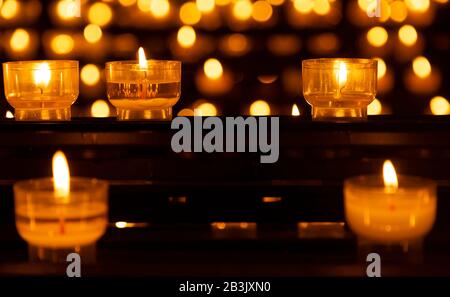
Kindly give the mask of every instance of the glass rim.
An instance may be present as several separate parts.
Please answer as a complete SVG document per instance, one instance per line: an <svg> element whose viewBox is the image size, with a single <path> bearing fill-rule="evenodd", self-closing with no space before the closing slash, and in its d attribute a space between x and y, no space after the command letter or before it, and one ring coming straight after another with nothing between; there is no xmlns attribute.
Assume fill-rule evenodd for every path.
<svg viewBox="0 0 450 297"><path fill-rule="evenodd" d="M361 175L355 176L345 179L344 184L345 189L351 188L353 190L385 191L385 187L381 173L380 175ZM405 190L405 191L417 189L437 189L437 184L434 180L417 176L409 175L401 175L397 175L398 179L398 190Z"/></svg>
<svg viewBox="0 0 450 297"><path fill-rule="evenodd" d="M35 70L40 70L40 68L35 67L35 66L43 63L47 63L51 72L51 70L74 69L79 69L79 60L27 60L25 61L11 61L2 63L3 67L7 67L11 69L18 70L26 69ZM64 64L69 64L65 67ZM33 67L30 68L30 65L33 65Z"/></svg>
<svg viewBox="0 0 450 297"><path fill-rule="evenodd" d="M147 59L147 66L150 68L163 69L167 69L176 70L181 69L182 62L177 60L165 60ZM139 68L139 60L121 60L119 61L114 61L106 62L105 69L109 69L113 67L115 69L127 69L140 70L144 71L150 69L145 69Z"/></svg>
<svg viewBox="0 0 450 297"><path fill-rule="evenodd" d="M71 187L70 192L76 193L85 192L91 192L96 190L107 190L110 184L105 180L98 179L94 178L70 176L70 185ZM30 191L35 194L40 193L45 193L54 192L53 183L53 177L43 177L41 178L29 179L16 182L13 186L14 190ZM80 185L82 187L76 187Z"/></svg>
<svg viewBox="0 0 450 297"><path fill-rule="evenodd" d="M307 59L302 61L302 68L329 69L339 69L339 62L343 62L353 67L362 68L372 68L377 69L377 59L363 58L318 58L314 59Z"/></svg>

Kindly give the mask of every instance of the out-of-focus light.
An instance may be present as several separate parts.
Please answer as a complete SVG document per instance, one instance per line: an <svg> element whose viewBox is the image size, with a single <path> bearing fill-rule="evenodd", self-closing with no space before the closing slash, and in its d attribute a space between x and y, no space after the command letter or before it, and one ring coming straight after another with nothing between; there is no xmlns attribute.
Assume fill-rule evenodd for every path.
<svg viewBox="0 0 450 297"><path fill-rule="evenodd" d="M285 0L267 0L271 5L275 6L279 6L283 4L284 4Z"/></svg>
<svg viewBox="0 0 450 297"><path fill-rule="evenodd" d="M331 8L330 4L329 4L328 0L315 0L314 3L313 10L316 14L321 15L325 15L329 13Z"/></svg>
<svg viewBox="0 0 450 297"><path fill-rule="evenodd" d="M119 221L115 223L116 228L121 228L119 229L126 228L128 225L128 223L123 221Z"/></svg>
<svg viewBox="0 0 450 297"><path fill-rule="evenodd" d="M90 24L85 27L83 34L86 40L90 43L95 43L99 41L102 37L102 31L101 27L95 24Z"/></svg>
<svg viewBox="0 0 450 297"><path fill-rule="evenodd" d="M1 7L0 14L4 19L11 19L17 15L19 9L19 5L17 1L15 0L6 0Z"/></svg>
<svg viewBox="0 0 450 297"><path fill-rule="evenodd" d="M407 8L404 2L402 1L393 1L390 5L391 9L391 13L390 18L395 21L400 23L402 22L407 18L408 12Z"/></svg>
<svg viewBox="0 0 450 297"><path fill-rule="evenodd" d="M73 50L74 46L74 42L73 38L69 35L65 34L59 34L54 37L51 41L51 48L56 54L60 54L60 55L69 53Z"/></svg>
<svg viewBox="0 0 450 297"><path fill-rule="evenodd" d="M89 86L92 86L98 83L100 79L100 71L98 67L96 65L92 64L86 64L81 70L80 76L83 83Z"/></svg>
<svg viewBox="0 0 450 297"><path fill-rule="evenodd" d="M79 13L77 5L75 1L71 0L62 0L57 3L56 10L57 13L60 18L66 20L66 19L70 19L74 17Z"/></svg>
<svg viewBox="0 0 450 297"><path fill-rule="evenodd" d="M155 18L163 18L163 17L167 16L170 10L170 4L168 0L152 0L150 6L150 11Z"/></svg>
<svg viewBox="0 0 450 297"><path fill-rule="evenodd" d="M421 78L424 78L430 75L432 70L431 65L427 58L422 56L419 56L414 59L412 64L413 70L416 75Z"/></svg>
<svg viewBox="0 0 450 297"><path fill-rule="evenodd" d="M377 68L377 78L380 79L384 77L386 73L387 69L386 63L385 63L383 59L379 58L375 58L377 59L378 70Z"/></svg>
<svg viewBox="0 0 450 297"><path fill-rule="evenodd" d="M251 17L253 12L253 8L252 3L248 0L239 0L234 3L232 11L234 17L239 20L243 21L247 20Z"/></svg>
<svg viewBox="0 0 450 297"><path fill-rule="evenodd" d="M203 12L207 13L212 11L213 10L214 10L215 5L215 1L213 0L196 0L196 4L198 9L202 12Z"/></svg>
<svg viewBox="0 0 450 297"><path fill-rule="evenodd" d="M431 99L429 104L430 108L431 111L433 115L446 115L450 114L450 104L447 99L441 96L436 96Z"/></svg>
<svg viewBox="0 0 450 297"><path fill-rule="evenodd" d="M143 12L148 12L150 11L151 1L153 0L137 0L137 5L138 9L142 11Z"/></svg>
<svg viewBox="0 0 450 297"><path fill-rule="evenodd" d="M192 25L197 24L200 20L202 15L201 12L197 7L196 3L192 2L186 2L180 7L179 16L181 22L187 25Z"/></svg>
<svg viewBox="0 0 450 297"><path fill-rule="evenodd" d="M15 51L19 52L25 50L28 46L30 42L30 36L29 34L26 30L19 28L15 30L11 36L10 43L11 48Z"/></svg>
<svg viewBox="0 0 450 297"><path fill-rule="evenodd" d="M381 102L377 99L375 99L368 105L367 110L367 114L370 115L378 115L382 113L382 106Z"/></svg>
<svg viewBox="0 0 450 297"><path fill-rule="evenodd" d="M270 84L276 81L278 77L277 75L260 75L256 77L261 83L266 84Z"/></svg>
<svg viewBox="0 0 450 297"><path fill-rule="evenodd" d="M10 111L8 111L10 110L6 111L5 117L9 119L10 119L14 118L14 114Z"/></svg>
<svg viewBox="0 0 450 297"><path fill-rule="evenodd" d="M90 7L88 11L88 19L91 23L96 24L100 26L104 26L108 24L109 24L112 19L113 15L112 11L109 5L106 4L101 2L97 2L90 6Z"/></svg>
<svg viewBox="0 0 450 297"><path fill-rule="evenodd" d="M449 0L434 0L437 2L443 4L447 3Z"/></svg>
<svg viewBox="0 0 450 297"><path fill-rule="evenodd" d="M227 43L228 47L232 52L239 53L246 51L248 47L248 40L246 36L242 34L236 33L231 35L227 38Z"/></svg>
<svg viewBox="0 0 450 297"><path fill-rule="evenodd" d="M294 0L294 8L299 12L304 14L309 13L311 12L314 7L314 2L311 0Z"/></svg>
<svg viewBox="0 0 450 297"><path fill-rule="evenodd" d="M388 34L386 30L382 27L378 26L371 28L367 33L366 37L368 41L372 46L379 47L383 46L387 42L388 38Z"/></svg>
<svg viewBox="0 0 450 297"><path fill-rule="evenodd" d="M217 114L217 109L214 104L206 102L204 103L202 103L195 107L195 108L194 112L196 116L216 116Z"/></svg>
<svg viewBox="0 0 450 297"><path fill-rule="evenodd" d="M177 36L177 40L180 45L185 48L188 48L193 46L196 40L196 33L194 29L190 26L182 26L178 31Z"/></svg>
<svg viewBox="0 0 450 297"><path fill-rule="evenodd" d="M401 42L406 45L409 46L413 45L417 40L418 35L416 30L413 26L409 25L404 25L399 29L398 34L398 36Z"/></svg>
<svg viewBox="0 0 450 297"><path fill-rule="evenodd" d="M293 104L291 114L293 116L300 116L300 111L297 105L295 104Z"/></svg>
<svg viewBox="0 0 450 297"><path fill-rule="evenodd" d="M430 5L430 0L405 0L405 3L409 10L419 12L424 12L428 10Z"/></svg>
<svg viewBox="0 0 450 297"><path fill-rule="evenodd" d="M215 4L219 6L224 6L229 4L233 1L231 0L215 0Z"/></svg>
<svg viewBox="0 0 450 297"><path fill-rule="evenodd" d="M219 60L218 60L214 58L211 58L206 61L205 61L203 69L206 76L210 79L217 79L221 77L223 73L223 69L222 65Z"/></svg>
<svg viewBox="0 0 450 297"><path fill-rule="evenodd" d="M257 100L251 104L249 109L250 115L257 116L266 116L270 115L271 110L269 105L266 101L262 100Z"/></svg>
<svg viewBox="0 0 450 297"><path fill-rule="evenodd" d="M194 110L187 108L183 108L185 109L180 110L177 115L178 116L194 116Z"/></svg>
<svg viewBox="0 0 450 297"><path fill-rule="evenodd" d="M253 4L252 15L252 16L255 21L261 22L265 22L267 21L272 17L273 11L272 7L267 1L263 0L258 0Z"/></svg>
<svg viewBox="0 0 450 297"><path fill-rule="evenodd" d="M123 6L128 7L134 5L136 2L136 0L119 0L119 3Z"/></svg>
<svg viewBox="0 0 450 297"><path fill-rule="evenodd" d="M99 99L94 102L91 107L91 113L92 117L99 118L104 118L109 116L110 114L110 109L108 104L105 100Z"/></svg>

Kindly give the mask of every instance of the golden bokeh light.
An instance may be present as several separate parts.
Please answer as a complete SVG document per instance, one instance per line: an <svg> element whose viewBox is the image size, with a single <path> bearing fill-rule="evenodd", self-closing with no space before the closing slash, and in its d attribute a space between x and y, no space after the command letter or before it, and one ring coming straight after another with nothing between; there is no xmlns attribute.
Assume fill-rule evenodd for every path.
<svg viewBox="0 0 450 297"><path fill-rule="evenodd" d="M248 48L249 44L248 39L245 35L238 33L234 33L227 38L227 43L228 47L232 52L236 53L240 53L245 52Z"/></svg>
<svg viewBox="0 0 450 297"><path fill-rule="evenodd" d="M275 6L279 6L283 4L284 4L285 0L267 0L271 5Z"/></svg>
<svg viewBox="0 0 450 297"><path fill-rule="evenodd" d="M108 104L105 100L99 99L92 104L91 109L91 116L97 118L102 118L109 117L110 113L110 109Z"/></svg>
<svg viewBox="0 0 450 297"><path fill-rule="evenodd" d="M271 111L269 104L266 101L262 100L255 100L250 106L250 110L249 108L250 115L257 116L266 116L270 115Z"/></svg>
<svg viewBox="0 0 450 297"><path fill-rule="evenodd" d="M182 26L178 31L177 36L177 40L181 47L188 48L193 46L196 40L196 33L193 27L189 26Z"/></svg>
<svg viewBox="0 0 450 297"><path fill-rule="evenodd" d="M409 10L410 9L411 11L420 12L424 12L428 10L430 6L430 0L405 0L405 3Z"/></svg>
<svg viewBox="0 0 450 297"><path fill-rule="evenodd" d="M113 17L113 13L109 5L106 4L101 2L97 2L90 6L90 7L88 11L88 18L89 22L100 26L104 26L110 23Z"/></svg>
<svg viewBox="0 0 450 297"><path fill-rule="evenodd" d="M29 46L30 40L30 36L29 34L26 30L19 28L15 30L11 36L10 42L10 46L13 50L18 52L23 51Z"/></svg>
<svg viewBox="0 0 450 297"><path fill-rule="evenodd" d="M367 114L370 115L378 115L382 113L382 106L381 102L377 99L375 99L368 105L367 110Z"/></svg>
<svg viewBox="0 0 450 297"><path fill-rule="evenodd" d="M252 15L252 16L255 21L261 22L265 22L267 21L272 17L273 11L272 7L267 1L263 0L258 0L253 4Z"/></svg>
<svg viewBox="0 0 450 297"><path fill-rule="evenodd" d="M313 10L314 6L314 2L311 0L294 0L293 5L294 3L294 8L299 12L304 14L309 13Z"/></svg>
<svg viewBox="0 0 450 297"><path fill-rule="evenodd" d="M223 74L223 69L222 65L219 60L215 59L216 58L211 58L206 61L205 61L203 69L206 76L210 79L216 79L220 78Z"/></svg>
<svg viewBox="0 0 450 297"><path fill-rule="evenodd" d="M217 109L215 105L211 103L205 102L204 102L195 107L194 112L195 116L216 116L217 114Z"/></svg>
<svg viewBox="0 0 450 297"><path fill-rule="evenodd" d="M247 20L252 17L253 10L253 6L251 2L248 0L238 0L234 3L232 11L233 15L237 20L243 21Z"/></svg>
<svg viewBox="0 0 450 297"><path fill-rule="evenodd" d="M170 4L168 0L152 0L150 6L150 11L155 18L162 18L168 15L170 10Z"/></svg>
<svg viewBox="0 0 450 297"><path fill-rule="evenodd" d="M6 0L1 7L0 14L2 18L6 19L10 19L14 18L17 14L19 10L19 3L15 0Z"/></svg>
<svg viewBox="0 0 450 297"><path fill-rule="evenodd" d="M208 13L209 12L213 11L215 6L215 1L213 0L196 0L196 5L198 9L202 12Z"/></svg>
<svg viewBox="0 0 450 297"><path fill-rule="evenodd" d="M416 43L418 36L416 29L413 26L409 25L404 25L399 29L398 34L398 36L401 42L406 45L409 46L410 46Z"/></svg>
<svg viewBox="0 0 450 297"><path fill-rule="evenodd" d="M61 55L70 53L73 50L74 46L74 41L72 37L72 36L65 34L59 34L54 37L51 41L51 48L56 54L60 54Z"/></svg>
<svg viewBox="0 0 450 297"><path fill-rule="evenodd" d="M79 13L78 10L76 2L72 0L62 0L58 2L56 7L56 11L58 15L61 19L65 20L73 18Z"/></svg>
<svg viewBox="0 0 450 297"><path fill-rule="evenodd" d="M83 33L85 39L90 43L95 43L99 41L102 37L103 34L102 31L101 27L95 24L90 24L86 26Z"/></svg>
<svg viewBox="0 0 450 297"><path fill-rule="evenodd" d="M385 76L387 69L386 63L385 63L383 59L379 58L375 58L377 59L377 66L378 64L377 71L377 78L380 79Z"/></svg>
<svg viewBox="0 0 450 297"><path fill-rule="evenodd" d="M402 23L407 17L408 13L407 7L403 1L396 0L398 1L393 1L390 5L391 9L391 13L390 18L396 22Z"/></svg>
<svg viewBox="0 0 450 297"><path fill-rule="evenodd" d="M430 100L429 105L431 111L433 115L446 115L450 114L450 104L447 99L441 96L435 96Z"/></svg>
<svg viewBox="0 0 450 297"><path fill-rule="evenodd" d="M379 47L385 45L388 39L388 32L383 27L377 26L372 28L367 32L366 37L368 41L372 46Z"/></svg>
<svg viewBox="0 0 450 297"><path fill-rule="evenodd" d="M153 0L137 0L137 5L138 9L142 11L143 12L148 12L150 11L151 1Z"/></svg>
<svg viewBox="0 0 450 297"><path fill-rule="evenodd" d="M421 56L414 58L412 65L413 70L416 75L421 78L424 78L430 75L432 70L431 65L427 58L422 56Z"/></svg>
<svg viewBox="0 0 450 297"><path fill-rule="evenodd" d="M192 25L197 24L200 20L202 16L201 12L197 7L196 3L192 2L185 2L180 8L179 13L179 17L182 23L186 24L187 25Z"/></svg>
<svg viewBox="0 0 450 297"><path fill-rule="evenodd" d="M183 117L190 116L194 116L194 110L187 108L183 108L185 109L180 110L177 115L178 116L185 116Z"/></svg>
<svg viewBox="0 0 450 297"><path fill-rule="evenodd" d="M331 7L328 0L315 0L314 3L313 10L316 14L321 15L325 15L329 13L331 9Z"/></svg>
<svg viewBox="0 0 450 297"><path fill-rule="evenodd" d="M123 6L128 7L133 5L136 4L136 0L119 0L119 3Z"/></svg>
<svg viewBox="0 0 450 297"><path fill-rule="evenodd" d="M81 68L81 70L80 77L83 83L89 86L92 86L98 83L100 79L100 71L98 67L96 65L92 64L88 64Z"/></svg>
<svg viewBox="0 0 450 297"><path fill-rule="evenodd" d="M215 4L219 6L223 6L228 5L233 1L235 0L215 0Z"/></svg>

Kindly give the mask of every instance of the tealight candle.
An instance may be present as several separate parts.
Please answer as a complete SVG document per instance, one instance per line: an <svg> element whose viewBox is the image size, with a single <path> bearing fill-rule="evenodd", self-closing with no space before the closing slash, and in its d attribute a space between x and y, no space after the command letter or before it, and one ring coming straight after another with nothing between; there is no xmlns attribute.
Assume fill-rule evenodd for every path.
<svg viewBox="0 0 450 297"><path fill-rule="evenodd" d="M45 178L21 181L14 185L16 225L19 235L29 244L30 260L57 262L65 262L68 254L72 252L78 252L82 257L84 263L92 261L94 257L95 243L106 231L108 219L108 184L104 181L93 179L74 177L70 177L67 161L62 152L57 152L53 158L53 178Z"/></svg>
<svg viewBox="0 0 450 297"><path fill-rule="evenodd" d="M107 93L109 101L116 107L119 120L170 120L172 117L172 106L176 104L180 97L181 87L181 61L147 60L144 51L141 47L138 53L139 61L118 61L106 63L106 69Z"/></svg>
<svg viewBox="0 0 450 297"><path fill-rule="evenodd" d="M70 120L71 116L70 106L77 100L79 92L79 78L78 61L60 60L51 60L47 61L27 61L9 62L3 63L3 70L5 94L8 101L15 109L15 116L16 120Z"/></svg>
<svg viewBox="0 0 450 297"><path fill-rule="evenodd" d="M312 118L318 120L323 120L340 118L355 119L365 119L367 116L367 106L372 102L376 95L377 79L377 61L374 59L330 59L319 59L303 60L302 65L303 93L306 100L312 107Z"/></svg>
<svg viewBox="0 0 450 297"><path fill-rule="evenodd" d="M397 177L394 167L390 161L385 161L383 168L383 179L374 175L353 177L345 181L344 190L346 219L349 226L360 238L377 243L386 244L401 244L419 241L430 231L435 220L437 199L436 194L436 184L431 180L423 178L401 175Z"/></svg>

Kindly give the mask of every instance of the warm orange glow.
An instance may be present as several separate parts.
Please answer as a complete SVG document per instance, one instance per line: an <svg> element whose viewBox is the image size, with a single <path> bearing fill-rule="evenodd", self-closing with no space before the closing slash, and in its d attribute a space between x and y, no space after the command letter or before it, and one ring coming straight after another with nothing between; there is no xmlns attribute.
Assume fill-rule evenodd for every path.
<svg viewBox="0 0 450 297"><path fill-rule="evenodd" d="M170 4L168 0L152 0L150 4L150 11L155 18L162 18L168 15L170 10Z"/></svg>
<svg viewBox="0 0 450 297"><path fill-rule="evenodd" d="M239 0L234 3L232 11L234 17L239 20L242 21L248 20L252 15L253 11L253 7L251 2L248 0Z"/></svg>
<svg viewBox="0 0 450 297"><path fill-rule="evenodd" d="M70 175L68 163L66 157L62 151L57 151L53 156L52 165L53 177L53 181L55 197L59 198L63 198L64 200L68 199L70 191Z"/></svg>
<svg viewBox="0 0 450 297"><path fill-rule="evenodd" d="M398 36L401 42L406 45L409 46L413 45L417 41L418 35L416 30L413 26L409 25L404 25L399 29L398 34Z"/></svg>
<svg viewBox="0 0 450 297"><path fill-rule="evenodd" d="M377 78L380 79L384 77L386 73L387 69L387 67L383 59L379 58L375 58L377 61Z"/></svg>
<svg viewBox="0 0 450 297"><path fill-rule="evenodd" d="M90 6L90 7L88 11L88 18L89 22L100 26L104 26L110 23L112 19L113 15L112 11L109 5L106 4L101 2L97 2Z"/></svg>
<svg viewBox="0 0 450 297"><path fill-rule="evenodd" d="M270 4L274 6L278 6L282 5L285 1L286 0L267 0Z"/></svg>
<svg viewBox="0 0 450 297"><path fill-rule="evenodd" d="M383 179L386 190L393 191L397 190L398 188L398 181L396 172L394 167L391 161L390 160L386 160L383 165Z"/></svg>
<svg viewBox="0 0 450 297"><path fill-rule="evenodd" d="M3 3L3 6L1 6L0 15L5 19L10 19L14 18L17 14L19 9L19 3L15 0L8 0Z"/></svg>
<svg viewBox="0 0 450 297"><path fill-rule="evenodd" d="M272 17L273 11L272 7L267 1L263 0L258 0L253 4L252 15L252 16L255 21L261 22L265 22L267 21Z"/></svg>
<svg viewBox="0 0 450 297"><path fill-rule="evenodd" d="M382 27L378 26L371 28L367 33L366 37L369 43L374 46L376 47L380 47L384 45L387 42L388 38L388 34L386 30Z"/></svg>
<svg viewBox="0 0 450 297"><path fill-rule="evenodd" d="M141 46L138 51L138 55L139 67L142 69L147 69L148 67L148 65L145 53L143 48Z"/></svg>
<svg viewBox="0 0 450 297"><path fill-rule="evenodd" d="M19 28L14 31L11 37L10 41L10 45L13 50L19 52L25 50L28 46L30 42L30 36L28 32L26 30Z"/></svg>
<svg viewBox="0 0 450 297"><path fill-rule="evenodd" d="M192 25L197 24L200 20L202 15L196 4L193 2L186 2L180 7L179 16L181 22L187 25Z"/></svg>
<svg viewBox="0 0 450 297"><path fill-rule="evenodd" d="M390 4L391 10L391 14L390 18L395 21L400 23L404 21L407 18L408 12L407 8L404 2L402 1L396 0L398 1L394 1Z"/></svg>
<svg viewBox="0 0 450 297"><path fill-rule="evenodd" d="M345 63L343 62L339 62L339 69L337 79L340 90L341 89L344 87L347 81L347 68Z"/></svg>
<svg viewBox="0 0 450 297"><path fill-rule="evenodd" d="M119 3L123 6L127 7L135 4L136 2L136 0L119 0Z"/></svg>
<svg viewBox="0 0 450 297"><path fill-rule="evenodd" d="M204 72L207 77L211 79L216 79L220 78L223 74L223 69L222 65L219 60L212 58L211 58L204 62Z"/></svg>
<svg viewBox="0 0 450 297"><path fill-rule="evenodd" d="M446 115L450 114L450 105L449 101L445 98L441 96L436 96L431 99L429 104L430 108L431 111L433 115Z"/></svg>
<svg viewBox="0 0 450 297"><path fill-rule="evenodd" d="M215 4L214 0L196 0L196 4L198 9L202 12L210 12L214 9L215 5Z"/></svg>
<svg viewBox="0 0 450 297"><path fill-rule="evenodd" d="M367 114L370 115L378 115L382 113L382 106L381 102L377 99L375 99L368 105L367 110Z"/></svg>
<svg viewBox="0 0 450 297"><path fill-rule="evenodd" d="M293 117L294 116L300 116L300 111L296 104L293 104L291 113Z"/></svg>
<svg viewBox="0 0 450 297"><path fill-rule="evenodd" d="M294 8L299 12L305 14L311 12L314 7L314 2L311 0L294 0Z"/></svg>
<svg viewBox="0 0 450 297"><path fill-rule="evenodd" d="M92 64L88 64L81 68L80 77L83 83L89 86L92 86L98 83L100 79L100 71L98 67L96 65Z"/></svg>
<svg viewBox="0 0 450 297"><path fill-rule="evenodd" d="M70 53L73 50L74 46L74 42L73 37L67 34L59 34L54 37L51 41L51 47L54 52L61 55Z"/></svg>
<svg viewBox="0 0 450 297"><path fill-rule="evenodd" d="M177 36L177 40L180 45L185 48L188 48L193 46L196 40L196 33L193 27L189 26L182 26L178 31Z"/></svg>
<svg viewBox="0 0 450 297"><path fill-rule="evenodd" d="M409 10L419 12L424 12L428 10L430 5L430 0L405 0L405 3Z"/></svg>
<svg viewBox="0 0 450 297"><path fill-rule="evenodd" d="M138 0L137 3L137 8L143 12L148 12L150 11L151 1L153 0Z"/></svg>
<svg viewBox="0 0 450 297"><path fill-rule="evenodd" d="M51 76L51 72L48 63L44 62L40 64L39 64L36 70L34 70L33 75L34 81L37 86L41 88L45 87L49 84Z"/></svg>
<svg viewBox="0 0 450 297"><path fill-rule="evenodd" d="M266 116L270 115L271 112L269 104L266 101L262 100L257 100L251 104L249 111L250 111L250 115L257 116Z"/></svg>
<svg viewBox="0 0 450 297"><path fill-rule="evenodd" d="M104 100L99 99L94 102L91 107L91 113L92 117L99 118L104 118L109 116L110 114L110 109L108 103Z"/></svg>
<svg viewBox="0 0 450 297"><path fill-rule="evenodd" d="M79 15L78 7L76 2L72 0L63 0L59 1L56 7L56 9L58 16L62 19L67 20L65 19L70 19L78 15Z"/></svg>
<svg viewBox="0 0 450 297"><path fill-rule="evenodd" d="M314 3L313 10L316 14L321 15L325 15L329 13L331 9L331 7L328 1L329 0L315 0Z"/></svg>
<svg viewBox="0 0 450 297"><path fill-rule="evenodd" d="M419 77L422 78L428 77L431 73L432 70L431 65L427 58L423 57L424 56L419 56L414 59L412 65L414 73Z"/></svg>
<svg viewBox="0 0 450 297"><path fill-rule="evenodd" d="M206 103L202 103L195 107L194 112L195 116L216 116L217 114L217 109L215 105L211 103L205 102Z"/></svg>
<svg viewBox="0 0 450 297"><path fill-rule="evenodd" d="M10 111L8 111L10 110L6 111L5 117L8 119L10 119L14 118L14 114Z"/></svg>
<svg viewBox="0 0 450 297"><path fill-rule="evenodd" d="M86 40L90 43L95 43L99 41L102 37L102 31L101 27L95 24L90 24L85 27L83 34Z"/></svg>

